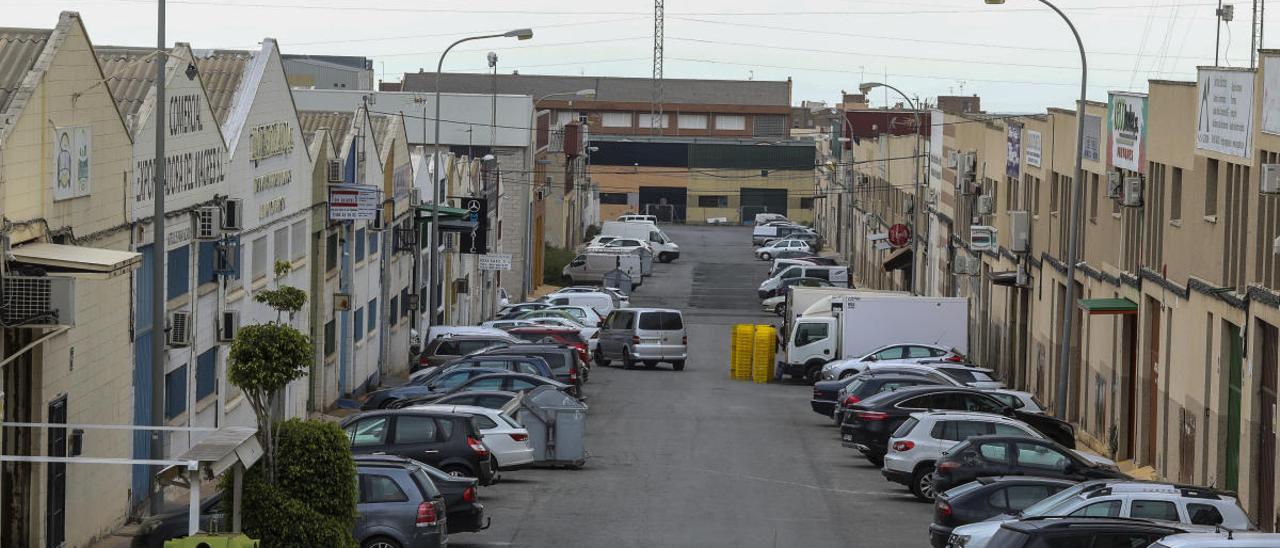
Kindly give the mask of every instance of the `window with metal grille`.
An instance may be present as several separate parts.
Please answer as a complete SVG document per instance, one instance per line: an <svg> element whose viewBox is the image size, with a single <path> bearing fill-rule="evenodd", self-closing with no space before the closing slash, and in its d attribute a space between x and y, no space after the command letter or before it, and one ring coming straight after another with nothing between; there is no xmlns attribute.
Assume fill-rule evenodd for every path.
<svg viewBox="0 0 1280 548"><path fill-rule="evenodd" d="M721 208L728 207L728 195L707 195L705 196L698 196L698 207L708 207Z"/></svg>
<svg viewBox="0 0 1280 548"><path fill-rule="evenodd" d="M362 341L364 334L364 309L361 308L354 311L354 341Z"/></svg>
<svg viewBox="0 0 1280 548"><path fill-rule="evenodd" d="M331 271L336 269L338 261L339 243L338 235L336 232L329 234L326 238L326 271Z"/></svg>
<svg viewBox="0 0 1280 548"><path fill-rule="evenodd" d="M355 261L359 262L364 260L365 255L366 237L364 228L360 228L355 231L354 241L355 247Z"/></svg>
<svg viewBox="0 0 1280 548"><path fill-rule="evenodd" d="M198 242L197 273L197 285L202 284L216 282L215 264L217 256L217 242Z"/></svg>
<svg viewBox="0 0 1280 548"><path fill-rule="evenodd" d="M167 274L166 297L170 300L184 296L189 292L190 278L190 245L185 245L167 252L166 267Z"/></svg>
<svg viewBox="0 0 1280 548"><path fill-rule="evenodd" d="M367 315L368 321L368 331L371 333L377 330L379 314L378 301L376 297L368 302L368 311Z"/></svg>
<svg viewBox="0 0 1280 548"><path fill-rule="evenodd" d="M252 244L252 263L251 268L252 280L256 281L266 276L270 269L268 247L268 237L264 235L254 240Z"/></svg>
<svg viewBox="0 0 1280 548"><path fill-rule="evenodd" d="M207 350L197 357L196 386L196 401L204 400L204 398L213 394L216 386L217 358L217 347L216 346Z"/></svg>
<svg viewBox="0 0 1280 548"><path fill-rule="evenodd" d="M599 196L601 204L614 205L628 205L628 194L624 192L601 192Z"/></svg>
<svg viewBox="0 0 1280 548"><path fill-rule="evenodd" d="M799 203L799 207L802 209L813 209L814 205L814 198L810 197L805 198L801 197Z"/></svg>

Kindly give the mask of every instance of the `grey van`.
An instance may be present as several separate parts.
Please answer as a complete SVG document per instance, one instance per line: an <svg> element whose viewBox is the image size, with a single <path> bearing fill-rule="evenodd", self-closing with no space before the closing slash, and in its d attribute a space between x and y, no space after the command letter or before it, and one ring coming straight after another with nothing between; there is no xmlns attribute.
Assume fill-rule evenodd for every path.
<svg viewBox="0 0 1280 548"><path fill-rule="evenodd" d="M687 355L687 335L681 311L672 309L644 308L615 309L601 324L599 335L599 348L595 355L597 364L607 366L614 359L621 360L625 369L630 369L639 361L650 367L654 367L659 362L670 362L675 371L683 371Z"/></svg>

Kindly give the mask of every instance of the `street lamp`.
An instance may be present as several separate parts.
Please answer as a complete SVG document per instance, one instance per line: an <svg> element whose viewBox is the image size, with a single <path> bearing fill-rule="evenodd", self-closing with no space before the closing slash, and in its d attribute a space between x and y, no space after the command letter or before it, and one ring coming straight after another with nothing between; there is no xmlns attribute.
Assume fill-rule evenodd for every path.
<svg viewBox="0 0 1280 548"><path fill-rule="evenodd" d="M536 107L543 100L553 97L570 96L579 97L583 97L589 100L595 98L596 94L596 89L592 88L583 89L574 91L558 92L541 96L534 101L534 106Z"/></svg>
<svg viewBox="0 0 1280 548"><path fill-rule="evenodd" d="M1080 95L1077 107L1077 136L1071 210L1069 244L1065 258L1067 283L1066 292L1060 353L1058 383L1055 407L1059 417L1065 417L1067 412L1067 388L1070 378L1069 363L1071 355L1072 326L1075 307L1075 272L1078 259L1078 248L1083 195L1082 161L1087 83L1087 63L1086 54L1080 35L1071 20L1056 6L1047 0L1038 0L1059 15L1071 30L1079 50L1081 62L1081 72ZM1005 0L985 0L986 4L996 5L1003 4Z"/></svg>
<svg viewBox="0 0 1280 548"><path fill-rule="evenodd" d="M441 168L440 125L441 99L441 80L443 63L449 51L461 43L477 40L502 37L526 40L533 38L533 30L526 28L521 28L498 34L482 35L463 38L454 42L443 51L439 59L435 81L435 95L434 144L435 150L433 168L431 240L430 261L429 265L432 281L428 297L428 328L436 324L436 316L438 307L436 286L440 283L439 277L440 271L439 243L440 233L439 205L443 198L443 186L440 182Z"/></svg>
<svg viewBox="0 0 1280 548"><path fill-rule="evenodd" d="M918 267L920 255L919 250L919 240L916 233L921 225L919 221L919 212L924 203L921 193L920 168L920 135L921 125L919 111L915 102L903 92L892 85L876 82L867 82L859 85L859 90L864 96L877 87L885 87L892 90L902 96L912 110L915 127L915 137L913 167L913 178L914 194L912 212L912 225L911 234L912 256L911 293L917 295L921 293L918 289L917 280L921 269Z"/></svg>

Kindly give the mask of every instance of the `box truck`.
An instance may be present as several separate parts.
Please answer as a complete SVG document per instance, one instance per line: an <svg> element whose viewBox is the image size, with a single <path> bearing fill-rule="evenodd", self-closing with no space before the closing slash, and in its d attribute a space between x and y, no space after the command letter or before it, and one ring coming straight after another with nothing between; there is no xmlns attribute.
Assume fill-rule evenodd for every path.
<svg viewBox="0 0 1280 548"><path fill-rule="evenodd" d="M647 241L650 245L656 258L661 262L670 262L678 258L680 254L679 246L672 241L667 235L652 222L636 221L619 222L615 221L607 221L602 224L600 235L618 238L632 238Z"/></svg>
<svg viewBox="0 0 1280 548"><path fill-rule="evenodd" d="M861 356L884 345L904 341L925 342L954 348L964 355L968 354L968 302L966 298L917 296L898 293L876 292L858 290L853 293L828 299L826 308L819 306L823 299L817 299L798 315L788 318L787 330L782 339L775 376L788 375L798 378L814 379L828 361Z"/></svg>

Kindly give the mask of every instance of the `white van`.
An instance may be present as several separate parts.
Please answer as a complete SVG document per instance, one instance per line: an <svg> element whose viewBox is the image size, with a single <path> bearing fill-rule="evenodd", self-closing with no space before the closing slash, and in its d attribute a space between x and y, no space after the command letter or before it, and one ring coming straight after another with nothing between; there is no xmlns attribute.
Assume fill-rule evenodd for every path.
<svg viewBox="0 0 1280 548"><path fill-rule="evenodd" d="M678 258L680 254L679 246L672 241L666 234L653 223L648 221L626 221L624 222L606 222L602 224L601 233L597 238L607 237L618 238L634 238L648 242L657 259L661 262L670 262Z"/></svg>
<svg viewBox="0 0 1280 548"><path fill-rule="evenodd" d="M641 259L638 255L628 254L615 254L592 253L588 252L577 256L562 269L562 274L570 280L570 285L585 283L601 283L604 279L604 275L616 269L620 269L627 273L632 278L631 282L633 286L640 286L643 280Z"/></svg>
<svg viewBox="0 0 1280 548"><path fill-rule="evenodd" d="M652 215L627 214L618 217L615 221L622 222L631 222L636 221L656 223L658 220L656 216Z"/></svg>
<svg viewBox="0 0 1280 548"><path fill-rule="evenodd" d="M768 240L784 238L793 233L806 231L805 227L784 225L782 226L758 226L754 227L752 235L752 244L756 246L762 245Z"/></svg>
<svg viewBox="0 0 1280 548"><path fill-rule="evenodd" d="M761 299L768 297L770 293L780 285L783 279L806 277L827 280L837 287L847 287L849 280L847 266L794 265L784 269L774 276L766 280L759 286L758 294Z"/></svg>
<svg viewBox="0 0 1280 548"><path fill-rule="evenodd" d="M548 303L555 306L589 306L603 317L609 314L615 307L612 295L602 292L576 292L572 293L559 293L547 295L544 300Z"/></svg>
<svg viewBox="0 0 1280 548"><path fill-rule="evenodd" d="M777 221L783 221L790 222L786 216L778 213L759 213L755 215L754 224L757 226L763 225L770 222Z"/></svg>

